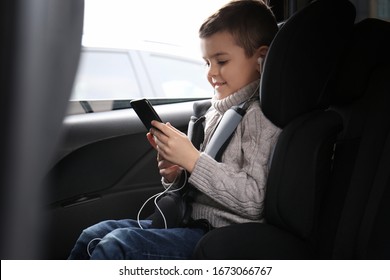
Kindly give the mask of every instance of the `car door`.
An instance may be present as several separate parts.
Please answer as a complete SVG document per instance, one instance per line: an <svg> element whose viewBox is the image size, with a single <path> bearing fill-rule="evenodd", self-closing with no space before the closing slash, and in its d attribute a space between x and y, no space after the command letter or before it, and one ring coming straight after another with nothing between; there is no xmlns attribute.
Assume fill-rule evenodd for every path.
<svg viewBox="0 0 390 280"><path fill-rule="evenodd" d="M143 204L150 196L162 191L161 180L157 167L155 150L151 147L146 138L146 130L132 109L124 109L115 111L67 116L64 122L62 144L48 177L48 203L50 219L50 247L49 258L60 259L66 258L73 244L83 228L106 219L116 219L131 218L136 219ZM156 110L164 121L170 122L185 133L187 124L192 113L193 102L182 102L180 103L154 106ZM153 203L149 203L138 216L144 218L151 214L153 209Z"/></svg>

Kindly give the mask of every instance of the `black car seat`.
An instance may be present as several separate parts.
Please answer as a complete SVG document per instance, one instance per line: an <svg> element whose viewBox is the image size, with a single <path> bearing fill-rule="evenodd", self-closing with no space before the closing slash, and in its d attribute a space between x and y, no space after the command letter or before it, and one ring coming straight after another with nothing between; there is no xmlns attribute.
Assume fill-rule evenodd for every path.
<svg viewBox="0 0 390 280"><path fill-rule="evenodd" d="M320 212L320 205L325 190L330 182L334 144L338 134L342 128L342 118L334 111L328 110L331 99L329 84L333 84L334 74L353 29L355 9L349 1L335 1L319 0L312 3L289 19L281 28L270 47L264 69L260 90L261 104L264 114L274 123L283 129L275 149L269 172L265 202L265 213L266 223L254 223L238 224L213 230L203 237L194 252L194 258L207 259L306 259L315 257L318 240L318 219Z"/></svg>
<svg viewBox="0 0 390 280"><path fill-rule="evenodd" d="M328 189L321 215L319 258L332 259L390 259L390 82L390 23L376 19L367 19L356 24L351 42L337 76L333 109L343 117L344 129L336 144L333 176L332 183Z"/></svg>
<svg viewBox="0 0 390 280"><path fill-rule="evenodd" d="M1 91L0 114L2 135L0 139L0 229L0 249L1 259L45 259L45 240L41 237L46 235L47 217L42 206L46 194L42 182L59 143L62 124L78 65L81 45L84 11L84 0L56 1L33 1L7 0L0 3L0 36L2 40L0 51L0 81Z"/></svg>

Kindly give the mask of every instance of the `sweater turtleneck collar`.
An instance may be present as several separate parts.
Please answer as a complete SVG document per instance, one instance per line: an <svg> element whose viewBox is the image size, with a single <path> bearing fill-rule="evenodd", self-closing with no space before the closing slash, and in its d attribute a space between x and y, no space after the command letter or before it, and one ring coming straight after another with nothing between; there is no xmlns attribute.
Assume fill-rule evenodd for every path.
<svg viewBox="0 0 390 280"><path fill-rule="evenodd" d="M259 81L255 81L240 89L234 93L220 100L218 100L213 97L212 100L212 106L221 114L223 114L229 109L233 106L239 105L253 96L256 96L256 92L258 95L258 91Z"/></svg>

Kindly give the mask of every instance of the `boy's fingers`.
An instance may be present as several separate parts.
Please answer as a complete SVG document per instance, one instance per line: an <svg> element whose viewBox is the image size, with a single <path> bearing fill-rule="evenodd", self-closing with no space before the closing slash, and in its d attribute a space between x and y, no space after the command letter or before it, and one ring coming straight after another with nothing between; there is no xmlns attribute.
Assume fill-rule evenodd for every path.
<svg viewBox="0 0 390 280"><path fill-rule="evenodd" d="M149 131L146 136L147 136L147 139L153 148L157 150L157 145L154 138L153 133L152 135Z"/></svg>
<svg viewBox="0 0 390 280"><path fill-rule="evenodd" d="M165 124L157 121L152 121L151 124L156 128L152 128L151 130L153 134L156 134L156 136L161 137L161 135L170 136L171 136L173 131L174 131L174 127L169 123Z"/></svg>

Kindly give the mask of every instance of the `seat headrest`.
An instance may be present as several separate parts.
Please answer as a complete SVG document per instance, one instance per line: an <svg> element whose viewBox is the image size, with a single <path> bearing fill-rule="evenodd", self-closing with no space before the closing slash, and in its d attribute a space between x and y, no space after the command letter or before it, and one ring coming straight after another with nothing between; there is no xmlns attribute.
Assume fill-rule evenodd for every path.
<svg viewBox="0 0 390 280"><path fill-rule="evenodd" d="M348 50L341 62L336 80L336 89L333 96L332 104L339 105L348 104L363 96L366 92L369 83L373 73L382 67L389 67L390 63L390 23L383 20L368 18L356 24L354 30L352 38L349 44Z"/></svg>
<svg viewBox="0 0 390 280"><path fill-rule="evenodd" d="M326 90L326 86L335 69L353 28L355 16L355 8L348 0L319 0L313 2L298 12L285 22L271 44L265 63L261 81L260 94L262 108L265 115L276 125L283 128L295 117L316 109L329 107L330 97Z"/></svg>

